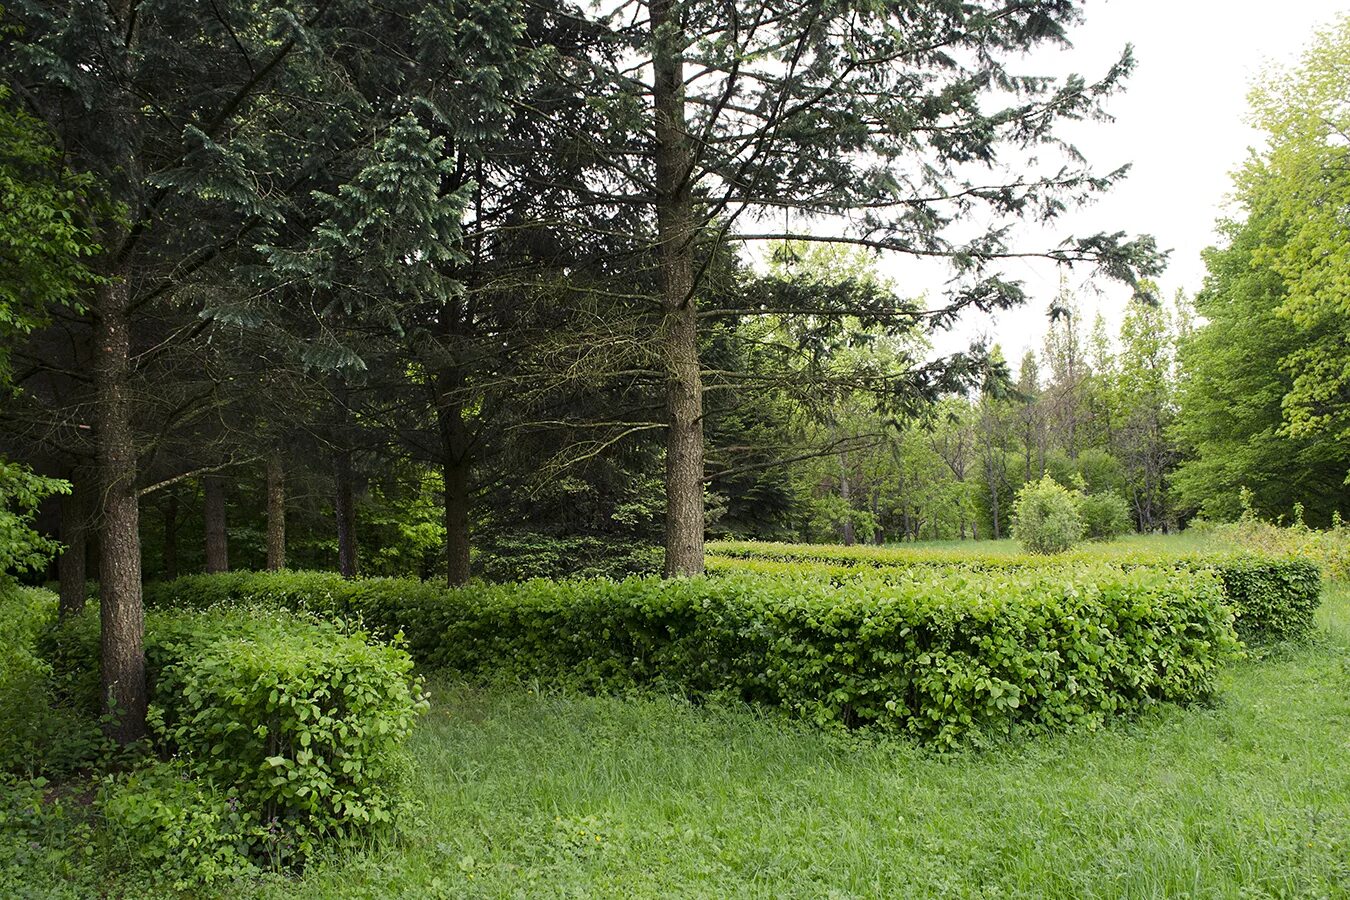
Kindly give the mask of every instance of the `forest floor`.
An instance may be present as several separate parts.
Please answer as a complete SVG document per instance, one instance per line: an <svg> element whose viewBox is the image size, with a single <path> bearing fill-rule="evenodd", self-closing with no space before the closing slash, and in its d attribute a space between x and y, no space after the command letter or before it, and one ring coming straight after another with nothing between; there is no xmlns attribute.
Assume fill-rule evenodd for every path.
<svg viewBox="0 0 1350 900"><path fill-rule="evenodd" d="M1350 583L1328 586L1315 640L1242 661L1227 671L1217 702L1205 708L1160 707L1140 720L1093 733L1070 734L942 758L900 740L833 735L739 706L695 706L677 698L581 696L544 690L482 691L433 682L433 708L415 735L416 791L424 809L399 842L315 865L302 879L267 886L271 897L1243 897L1350 897Z"/></svg>

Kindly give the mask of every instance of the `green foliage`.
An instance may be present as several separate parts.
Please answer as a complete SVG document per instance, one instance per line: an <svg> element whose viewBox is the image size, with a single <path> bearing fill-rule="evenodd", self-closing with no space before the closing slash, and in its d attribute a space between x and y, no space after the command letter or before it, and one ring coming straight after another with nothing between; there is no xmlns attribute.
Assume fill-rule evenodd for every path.
<svg viewBox="0 0 1350 900"><path fill-rule="evenodd" d="M107 777L100 792L99 805L104 817L106 850L112 858L128 862L152 883L163 884L178 892L208 886L257 873L257 868L248 858L249 847L266 831L241 810L238 800L200 780L181 760L154 762L127 774Z"/></svg>
<svg viewBox="0 0 1350 900"><path fill-rule="evenodd" d="M1336 24L1315 37L1296 70L1272 72L1251 94L1255 122L1270 136L1266 151L1250 165L1238 192L1263 195L1284 237L1280 245L1263 248L1259 261L1281 278L1286 293L1277 314L1285 326L1296 331L1298 345L1280 361L1291 381L1282 402L1284 415L1282 431L1294 438L1312 436L1343 444L1350 439L1350 280L1350 224L1343 213L1350 200L1350 148L1345 141L1350 129L1350 112L1344 99L1350 94L1350 74L1344 64L1350 52L1350 16L1342 16Z"/></svg>
<svg viewBox="0 0 1350 900"><path fill-rule="evenodd" d="M41 775L63 775L97 757L105 748L96 721L60 703L54 690L52 667L39 650L40 635L56 619L56 596L41 590L0 585L0 696L7 699L0 707L0 773L16 773L30 777Z"/></svg>
<svg viewBox="0 0 1350 900"><path fill-rule="evenodd" d="M908 742L803 726L740 704L655 695L593 697L540 684L486 690L449 678L431 680L435 710L419 724L409 746L416 762L416 791L428 811L401 841L348 848L314 861L300 877L266 877L220 888L221 895L273 900L391 897L468 900L570 896L661 900L672 897L960 897L965 898L1342 897L1350 871L1350 759L1340 752L1350 711L1344 659L1350 647L1350 590L1337 584L1320 616L1326 639L1237 663L1224 674L1220 703L1197 710L1162 704L1130 723L1094 731L998 745L995 751L937 755ZM59 802L78 813L79 801L40 801L47 790L24 790L25 808L0 825L0 896L43 900L159 896L144 876L117 877L83 855L88 842L56 816L32 815ZM20 799L0 785L0 811Z"/></svg>
<svg viewBox="0 0 1350 900"><path fill-rule="evenodd" d="M473 565L475 573L492 582L517 582L536 578L591 577L623 578L635 574L649 574L660 570L660 551L652 546L615 537L575 535L559 536L527 531L497 531L483 536L475 550Z"/></svg>
<svg viewBox="0 0 1350 900"><path fill-rule="evenodd" d="M75 177L64 169L61 155L43 124L15 108L9 88L0 83L0 389L9 389L8 342L43 324L52 305L74 303L79 290L93 281L85 262L96 250L79 213L92 179L89 175Z"/></svg>
<svg viewBox="0 0 1350 900"><path fill-rule="evenodd" d="M37 635L56 611L50 598L34 592L0 585L0 695L7 699L0 707L0 771L12 771L30 761L32 747L42 726L34 716L46 707L46 689L51 667L35 653Z"/></svg>
<svg viewBox="0 0 1350 900"><path fill-rule="evenodd" d="M1080 452L1077 461L1077 474L1082 478L1085 491L1090 494L1101 494L1120 490L1126 483L1124 468L1118 460L1108 451L1097 447L1091 447Z"/></svg>
<svg viewBox="0 0 1350 900"><path fill-rule="evenodd" d="M1242 220L1220 223L1225 245L1207 252L1208 277L1195 307L1205 321L1183 345L1180 414L1173 433L1189 453L1173 480L1178 498L1213 520L1231 520L1239 517L1239 489L1250 486L1258 512L1271 517L1301 501L1314 525L1326 526L1334 513L1347 514L1345 480L1350 471L1350 336L1346 286L1350 277L1350 233L1343 212L1350 197L1350 153L1343 138L1349 125L1344 101L1350 81L1343 61L1350 46L1350 19L1345 19L1316 39L1299 67L1292 72L1274 71L1252 92L1253 120L1267 135L1266 145L1235 177L1235 196L1246 214Z"/></svg>
<svg viewBox="0 0 1350 900"><path fill-rule="evenodd" d="M819 579L741 576L664 581L656 578L529 583L450 590L392 579L351 582L321 573L242 574L181 579L153 590L153 600L190 605L260 602L364 616L366 621L404 630L421 662L481 680L549 678L596 691L655 685L703 695L729 692L748 701L780 706L819 724L870 725L948 746L1013 729L1092 727L1160 700L1185 701L1204 697L1235 644L1219 581L1210 573L1097 566L1075 569L956 573L918 569L906 578L862 578L838 586Z"/></svg>
<svg viewBox="0 0 1350 900"><path fill-rule="evenodd" d="M1041 554L1051 554L1065 552L1084 537L1085 527L1074 494L1047 476L1039 481L1027 484L1018 493L1012 512L1012 535L1029 552Z"/></svg>
<svg viewBox="0 0 1350 900"><path fill-rule="evenodd" d="M1078 511L1084 525L1085 535L1089 540L1109 540L1131 532L1132 524L1129 503L1115 491L1106 491L1101 493L1081 495L1078 499Z"/></svg>
<svg viewBox="0 0 1350 900"><path fill-rule="evenodd" d="M1318 565L1313 560L1290 557L1285 550L1268 556L1229 552L1175 553L1142 550L1135 543L1098 544L1054 557L980 551L974 548L946 549L898 547L851 547L740 542L713 542L708 545L710 571L735 574L749 572L767 576L825 578L838 583L862 578L907 579L918 569L945 572L954 578L966 573L1015 573L1025 569L1055 571L1110 563L1130 568L1149 568L1163 573L1202 571L1215 573L1224 588L1226 601L1235 614L1238 633L1245 640L1263 641L1304 636L1313 629L1315 612L1320 603L1321 579Z"/></svg>
<svg viewBox="0 0 1350 900"><path fill-rule="evenodd" d="M1243 491L1244 513L1237 523L1220 524L1207 523L1202 526L1237 545L1265 555L1298 557L1317 562L1328 578L1342 580L1350 578L1350 529L1337 513L1332 516L1331 527L1324 529L1311 528L1303 521L1301 505L1296 505L1294 522L1286 526L1280 521L1273 522L1260 517L1250 505L1250 491Z"/></svg>
<svg viewBox="0 0 1350 900"><path fill-rule="evenodd" d="M147 618L146 650L152 688L150 717L158 747L179 755L187 773L230 794L261 831L249 831L252 856L286 864L306 860L326 835L349 836L364 828L391 824L405 802L402 786L406 765L400 750L425 702L407 653L395 646L367 642L364 632L344 630L343 625L258 608L207 612L157 612ZM56 666L68 674L76 690L88 690L98 669L98 633L92 615L58 626L52 638Z"/></svg>
<svg viewBox="0 0 1350 900"><path fill-rule="evenodd" d="M16 779L0 773L0 897L78 900L104 894L106 885L92 865L97 850L95 824L86 803L78 796L65 793L43 777Z"/></svg>
<svg viewBox="0 0 1350 900"><path fill-rule="evenodd" d="M1306 637L1314 629L1314 614L1321 601L1322 583L1318 566L1310 560L1292 559L1274 561L1255 558L1238 557L1217 568L1227 598L1237 617L1237 628L1246 640L1280 640Z"/></svg>
<svg viewBox="0 0 1350 900"><path fill-rule="evenodd" d="M70 485L65 481L35 475L28 467L0 459L0 583L14 573L32 572L41 570L59 549L59 544L37 533L31 526L40 503L49 496L70 493Z"/></svg>

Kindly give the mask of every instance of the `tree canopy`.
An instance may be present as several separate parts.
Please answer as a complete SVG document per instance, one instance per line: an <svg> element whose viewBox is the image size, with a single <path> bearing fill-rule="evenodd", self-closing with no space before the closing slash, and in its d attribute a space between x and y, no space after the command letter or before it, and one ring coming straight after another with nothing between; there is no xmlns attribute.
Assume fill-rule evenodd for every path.
<svg viewBox="0 0 1350 900"><path fill-rule="evenodd" d="M1343 504L1350 463L1350 273L1350 228L1343 213L1350 201L1350 115L1345 98L1350 95L1350 19L1317 37L1299 66L1290 71L1271 71L1251 94L1253 121L1265 132L1267 144L1235 175L1235 197L1244 215L1221 226L1228 243L1207 253L1209 277L1194 306L1203 320L1184 344L1180 407L1174 433L1188 452L1175 477L1179 499L1208 515L1223 518L1238 515L1240 489L1249 488L1259 511L1272 517L1290 512L1294 503L1302 503L1313 521L1325 524Z"/></svg>

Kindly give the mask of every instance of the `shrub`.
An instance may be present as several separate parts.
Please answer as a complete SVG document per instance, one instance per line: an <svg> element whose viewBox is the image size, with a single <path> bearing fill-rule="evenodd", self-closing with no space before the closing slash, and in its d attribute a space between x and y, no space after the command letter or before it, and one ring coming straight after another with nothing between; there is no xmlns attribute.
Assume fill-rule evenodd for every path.
<svg viewBox="0 0 1350 900"><path fill-rule="evenodd" d="M1227 560L1214 567L1222 582L1227 600L1235 611L1237 628L1244 639L1263 641L1301 638L1311 633L1315 626L1315 612L1321 601L1321 575L1317 565L1309 560L1291 559L1276 560L1239 556Z"/></svg>
<svg viewBox="0 0 1350 900"><path fill-rule="evenodd" d="M0 897L22 898L59 897L78 899L110 895L87 861L95 838L93 818L82 797L58 791L44 778L21 779L0 774Z"/></svg>
<svg viewBox="0 0 1350 900"><path fill-rule="evenodd" d="M407 766L400 749L425 703L408 654L396 646L368 643L361 632L344 633L341 623L320 622L255 608L225 611L154 613L147 617L146 651L151 685L151 721L160 750L180 754L186 773L236 795L252 822L270 824L287 837L280 847L290 859L302 860L316 848L318 839L330 833L345 835L364 826L391 822L401 803L401 786ZM93 615L59 627L54 640L62 666L78 672L98 671L98 632ZM254 844L255 855L279 848Z"/></svg>
<svg viewBox="0 0 1350 900"><path fill-rule="evenodd" d="M906 579L916 570L945 571L957 576L967 572L1014 572L1027 569L1056 570L1108 562L1130 568L1150 568L1165 571L1211 571L1221 579L1227 602L1237 615L1236 627L1243 640L1263 641L1297 637L1308 634L1314 627L1315 612L1321 597L1320 570L1309 560L1257 556L1247 553L1178 554L1141 551L1137 545L1096 546L1052 557L1029 554L1021 555L966 549L779 544L763 542L713 542L709 544L708 570L717 574L753 573L763 575L815 577L838 583L865 578Z"/></svg>
<svg viewBox="0 0 1350 900"><path fill-rule="evenodd" d="M1078 511L1084 525L1085 535L1089 540L1108 540L1129 533L1133 527L1128 501L1113 491L1099 493L1083 495L1078 500Z"/></svg>
<svg viewBox="0 0 1350 900"><path fill-rule="evenodd" d="M194 778L188 767L178 761L156 762L125 775L106 778L99 795L99 806L103 814L110 857L129 862L148 876L178 891L212 885L258 872L248 857L249 848L263 830L240 810L238 801L208 783Z"/></svg>
<svg viewBox="0 0 1350 900"><path fill-rule="evenodd" d="M1027 483L1018 493L1013 506L1011 524L1013 536L1023 548L1032 553L1045 554L1059 553L1069 549L1084 536L1084 525L1073 493L1046 476L1039 481Z"/></svg>
<svg viewBox="0 0 1350 900"><path fill-rule="evenodd" d="M47 695L50 666L35 653L37 635L54 614L55 607L36 591L0 585L0 696L5 699L0 705L0 770L13 771L26 767L32 746L41 730L40 711L48 707Z"/></svg>
<svg viewBox="0 0 1350 900"><path fill-rule="evenodd" d="M1262 554L1285 556L1297 556L1316 561L1331 579L1350 579L1350 529L1337 516L1333 521L1332 527L1324 530L1311 528L1296 521L1294 525L1286 527L1248 515L1238 523L1215 526L1213 530L1234 544Z"/></svg>
<svg viewBox="0 0 1350 900"><path fill-rule="evenodd" d="M102 750L104 742L94 718L63 707L55 696L52 667L39 650L40 637L55 619L57 600L51 593L37 589L0 585L0 699L0 771L25 775L62 774L87 762Z"/></svg>
<svg viewBox="0 0 1350 900"><path fill-rule="evenodd" d="M1217 668L1233 648L1232 618L1213 573L1096 566L987 572L913 569L906 578L859 578L837 586L819 578L737 576L666 581L656 578L527 583L451 590L391 579L346 582L334 575L287 573L191 578L155 589L158 603L176 597L187 603L244 601L325 605L406 630L421 661L477 679L551 678L585 689L618 690L650 684L696 694L731 692L749 701L783 706L816 722L870 725L951 746L986 731L1096 726L1110 714L1131 712L1158 700L1192 700L1210 692Z"/></svg>

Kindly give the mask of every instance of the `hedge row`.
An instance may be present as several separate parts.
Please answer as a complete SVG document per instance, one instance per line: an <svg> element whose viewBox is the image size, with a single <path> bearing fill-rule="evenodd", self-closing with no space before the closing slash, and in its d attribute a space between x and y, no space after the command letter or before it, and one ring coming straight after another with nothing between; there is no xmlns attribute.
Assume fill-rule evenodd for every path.
<svg viewBox="0 0 1350 900"><path fill-rule="evenodd" d="M1074 571L936 574L899 581L859 580L836 586L818 579L737 577L533 582L452 590L411 580L379 579L349 582L323 572L192 576L152 589L155 604L191 606L258 602L362 618L369 627L405 633L419 661L477 679L550 678L588 689L613 691L650 683L694 694L729 693L751 702L779 705L819 723L867 724L952 746L979 732L1097 726L1110 715L1133 712L1156 701L1190 701L1210 693L1217 670L1237 644L1219 580L1208 572L1166 572L1099 566Z"/></svg>
<svg viewBox="0 0 1350 900"><path fill-rule="evenodd" d="M1055 569L1108 562L1131 568L1145 567L1169 571L1213 571L1221 580L1226 598L1235 615L1238 634L1247 641L1283 640L1307 636L1314 628L1315 612L1321 601L1321 577L1319 567L1309 560L1228 553L1206 555L1174 554L1095 548L1051 557L1026 554L984 554L933 548L852 547L748 542L714 542L709 545L708 570L720 573L747 572L768 575L814 572L838 582L863 577L903 578L915 570L951 570L989 572Z"/></svg>
<svg viewBox="0 0 1350 900"><path fill-rule="evenodd" d="M234 609L208 612L154 611L146 617L146 643L152 727L161 752L177 755L185 771L229 796L232 810L239 810L253 825L247 832L255 855L304 859L324 836L390 821L400 804L400 781L406 766L401 749L419 711L426 706L408 654L398 647L366 641L364 633L345 630L341 623L316 620L276 610ZM92 712L98 708L99 636L97 616L91 613L52 628L43 646L67 692Z"/></svg>

